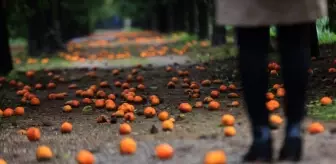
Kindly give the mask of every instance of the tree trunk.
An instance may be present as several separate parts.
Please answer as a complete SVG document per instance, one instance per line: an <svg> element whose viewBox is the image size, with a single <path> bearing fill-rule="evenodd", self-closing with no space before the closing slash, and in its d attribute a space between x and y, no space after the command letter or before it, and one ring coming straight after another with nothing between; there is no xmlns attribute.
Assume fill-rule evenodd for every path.
<svg viewBox="0 0 336 164"><path fill-rule="evenodd" d="M157 11L156 10L157 15L158 31L162 33L167 33L168 31L168 25L167 8L162 4L158 4Z"/></svg>
<svg viewBox="0 0 336 164"><path fill-rule="evenodd" d="M186 29L185 14L186 16L185 11L185 5L184 0L179 0L173 3L173 5L174 10L173 15L174 19L173 17L174 23L174 31L185 31Z"/></svg>
<svg viewBox="0 0 336 164"><path fill-rule="evenodd" d="M85 36L90 34L91 30L90 26L89 13L89 8L79 8L75 10L71 7L75 4L71 4L67 7L63 6L61 8L61 16L60 18L61 26L60 30L63 38L63 42L66 42L71 39L76 37L80 37ZM88 19L84 21L79 21L77 17L84 15Z"/></svg>
<svg viewBox="0 0 336 164"><path fill-rule="evenodd" d="M206 0L199 0L197 4L198 14L198 18L199 28L198 35L199 39L207 39L209 35L209 24L208 17L209 19L208 10L208 4L204 1Z"/></svg>
<svg viewBox="0 0 336 164"><path fill-rule="evenodd" d="M156 12L152 12L151 19L150 17L151 21L150 28L152 31L158 31L158 18L156 17L158 17Z"/></svg>
<svg viewBox="0 0 336 164"><path fill-rule="evenodd" d="M168 28L168 33L173 32L174 30L174 16L173 18L174 12L173 5L170 3L168 3L167 8L167 14L166 12L167 16L167 20L168 24L167 22Z"/></svg>
<svg viewBox="0 0 336 164"><path fill-rule="evenodd" d="M212 46L217 46L222 45L226 43L226 30L225 26L214 25L211 41L212 42Z"/></svg>
<svg viewBox="0 0 336 164"><path fill-rule="evenodd" d="M212 31L211 38L212 46L216 46L225 44L226 42L226 30L225 26L223 26L217 25L216 20L216 16L215 18L216 13L215 0L210 0L209 4L210 6L210 11L212 26Z"/></svg>
<svg viewBox="0 0 336 164"><path fill-rule="evenodd" d="M310 32L311 40L311 56L314 57L318 57L320 56L319 45L317 31L316 26L316 22L315 22L311 24Z"/></svg>
<svg viewBox="0 0 336 164"><path fill-rule="evenodd" d="M188 32L191 34L196 34L197 17L196 10L196 0L189 0L189 5L187 5L188 19L187 18L188 22Z"/></svg>
<svg viewBox="0 0 336 164"><path fill-rule="evenodd" d="M41 38L43 34L41 34L44 29L42 29L43 25L42 24L43 20L42 16L43 14L40 9L37 0L27 0L27 3L30 9L34 10L34 13L28 19L28 52L29 56L39 56L42 52L42 43Z"/></svg>
<svg viewBox="0 0 336 164"><path fill-rule="evenodd" d="M5 7L6 2L5 0L1 0L1 4L0 27L0 35L2 39L2 41L0 45L0 52L1 56L0 63L1 67L0 72L1 75L8 75L8 73L10 73L13 68L11 55L9 43L9 37L7 25L7 20L6 15L7 17L6 10L6 5Z"/></svg>
<svg viewBox="0 0 336 164"><path fill-rule="evenodd" d="M50 29L50 36L49 40L50 44L50 51L53 52L54 52L65 49L65 48L62 41L62 37L60 29L60 16L59 18L60 6L61 0L49 0L50 10L51 8L51 14L49 19L51 20Z"/></svg>

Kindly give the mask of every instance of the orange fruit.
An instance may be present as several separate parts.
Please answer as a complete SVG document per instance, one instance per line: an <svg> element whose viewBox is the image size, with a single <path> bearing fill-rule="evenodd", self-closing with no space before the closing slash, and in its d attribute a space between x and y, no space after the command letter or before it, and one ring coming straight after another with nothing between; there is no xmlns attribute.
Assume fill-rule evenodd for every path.
<svg viewBox="0 0 336 164"><path fill-rule="evenodd" d="M9 117L13 116L14 112L14 110L10 108L6 108L3 112L3 117Z"/></svg>
<svg viewBox="0 0 336 164"><path fill-rule="evenodd" d="M134 121L136 118L134 114L135 113L127 112L129 113L124 114L124 119L127 121Z"/></svg>
<svg viewBox="0 0 336 164"><path fill-rule="evenodd" d="M227 158L225 152L221 150L215 150L213 151L207 152L204 158L204 162L202 163L207 164L226 164L227 162Z"/></svg>
<svg viewBox="0 0 336 164"><path fill-rule="evenodd" d="M33 97L30 102L32 106L33 105L40 105L40 101L37 97Z"/></svg>
<svg viewBox="0 0 336 164"><path fill-rule="evenodd" d="M64 133L70 133L72 130L72 124L68 122L64 122L63 124L62 122L61 128L61 132Z"/></svg>
<svg viewBox="0 0 336 164"><path fill-rule="evenodd" d="M182 112L191 112L192 110L192 106L188 103L181 103L179 106L179 110Z"/></svg>
<svg viewBox="0 0 336 164"><path fill-rule="evenodd" d="M147 118L151 118L155 116L156 114L156 110L152 107L146 107L144 110L144 114Z"/></svg>
<svg viewBox="0 0 336 164"><path fill-rule="evenodd" d="M170 120L166 120L162 122L162 129L165 130L173 130L174 129L174 125L173 121Z"/></svg>
<svg viewBox="0 0 336 164"><path fill-rule="evenodd" d="M129 137L127 137L123 138L120 142L119 147L120 145L120 153L123 154L134 154L136 152L137 148L137 144L135 140Z"/></svg>
<svg viewBox="0 0 336 164"><path fill-rule="evenodd" d="M209 102L208 107L209 110L219 110L220 108L220 103L214 100L214 101Z"/></svg>
<svg viewBox="0 0 336 164"><path fill-rule="evenodd" d="M279 108L280 107L280 103L276 100L271 100L267 102L266 105L266 106L268 110L273 111Z"/></svg>
<svg viewBox="0 0 336 164"><path fill-rule="evenodd" d="M63 107L63 111L67 113L72 111L72 107L70 105L66 105Z"/></svg>
<svg viewBox="0 0 336 164"><path fill-rule="evenodd" d="M232 126L228 126L224 128L224 135L227 136L231 137L232 136L236 135L236 129Z"/></svg>
<svg viewBox="0 0 336 164"><path fill-rule="evenodd" d="M164 121L169 119L169 113L167 111L163 111L159 113L158 117L160 121Z"/></svg>
<svg viewBox="0 0 336 164"><path fill-rule="evenodd" d="M269 119L270 122L275 125L280 125L283 121L283 120L280 116L276 114L272 114Z"/></svg>
<svg viewBox="0 0 336 164"><path fill-rule="evenodd" d="M332 99L329 97L322 97L320 101L321 104L324 105L328 105L332 104Z"/></svg>
<svg viewBox="0 0 336 164"><path fill-rule="evenodd" d="M169 159L173 157L174 153L174 149L168 144L161 144L155 147L155 152L156 156L160 159Z"/></svg>
<svg viewBox="0 0 336 164"><path fill-rule="evenodd" d="M231 126L233 126L235 122L235 119L233 115L229 114L226 114L222 116L221 121L222 125Z"/></svg>
<svg viewBox="0 0 336 164"><path fill-rule="evenodd" d="M39 145L36 151L36 157L38 161L43 160L50 160L53 156L53 154L51 150L48 146L42 145L40 147Z"/></svg>
<svg viewBox="0 0 336 164"><path fill-rule="evenodd" d="M285 96L285 89L280 87L280 88L277 89L276 94L278 97L282 97Z"/></svg>
<svg viewBox="0 0 336 164"><path fill-rule="evenodd" d="M119 133L123 135L128 134L130 134L132 130L130 125L126 123L122 123L124 124L120 124L119 129Z"/></svg>
<svg viewBox="0 0 336 164"><path fill-rule="evenodd" d="M78 164L93 164L95 163L95 159L94 155L90 152L86 150L81 150L77 153L76 157L76 161L77 159Z"/></svg>
<svg viewBox="0 0 336 164"><path fill-rule="evenodd" d="M41 135L40 130L38 128L32 127L30 128L28 128L26 132L27 132L26 134L29 141L38 141L40 139Z"/></svg>
<svg viewBox="0 0 336 164"><path fill-rule="evenodd" d="M160 99L157 97L150 99L151 105L156 105L160 104Z"/></svg>
<svg viewBox="0 0 336 164"><path fill-rule="evenodd" d="M272 92L268 92L267 94L266 92L266 98L269 100L271 100L275 98L275 96Z"/></svg>
<svg viewBox="0 0 336 164"><path fill-rule="evenodd" d="M210 96L213 98L218 98L220 94L220 92L216 90L212 90L214 91L211 91Z"/></svg>
<svg viewBox="0 0 336 164"><path fill-rule="evenodd" d="M195 108L199 108L203 107L203 102L201 101L197 101L195 104Z"/></svg>
<svg viewBox="0 0 336 164"><path fill-rule="evenodd" d="M104 99L97 99L95 102L95 107L97 108L101 108L105 107L105 103Z"/></svg>
<svg viewBox="0 0 336 164"><path fill-rule="evenodd" d="M24 109L23 107L16 107L14 113L15 111L15 115L21 116L24 115L25 110Z"/></svg>
<svg viewBox="0 0 336 164"><path fill-rule="evenodd" d="M310 124L308 128L308 132L311 134L316 134L324 132L325 130L324 126L320 123L318 122L314 122Z"/></svg>

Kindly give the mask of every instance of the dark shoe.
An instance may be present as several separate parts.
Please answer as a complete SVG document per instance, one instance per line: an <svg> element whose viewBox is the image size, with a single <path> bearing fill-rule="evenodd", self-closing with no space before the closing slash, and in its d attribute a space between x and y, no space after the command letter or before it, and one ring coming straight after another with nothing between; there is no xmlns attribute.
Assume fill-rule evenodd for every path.
<svg viewBox="0 0 336 164"><path fill-rule="evenodd" d="M266 139L268 140L254 141L253 142L249 150L243 157L243 162L272 162L273 158L272 160L273 154L272 139Z"/></svg>
<svg viewBox="0 0 336 164"><path fill-rule="evenodd" d="M300 161L302 157L302 153L303 149L302 150L303 143L301 137L286 137L285 141L284 142L283 147L281 148L279 157L279 161L291 161L296 162Z"/></svg>

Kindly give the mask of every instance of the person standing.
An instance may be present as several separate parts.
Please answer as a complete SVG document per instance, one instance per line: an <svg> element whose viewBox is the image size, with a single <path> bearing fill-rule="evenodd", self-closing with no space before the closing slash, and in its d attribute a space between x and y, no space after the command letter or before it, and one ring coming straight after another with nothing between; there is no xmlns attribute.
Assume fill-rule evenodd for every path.
<svg viewBox="0 0 336 164"><path fill-rule="evenodd" d="M326 0L285 0L280 1L272 0L217 0L216 11L216 20L218 24L235 26L238 50L239 48L239 67L241 75L243 89L252 131L253 141L248 151L243 157L243 161L251 162L256 161L263 161L267 162L272 161L273 156L272 139L268 121L269 113L265 105L268 86L267 61L268 50L270 40L269 29L271 24L277 26L277 33L278 49L281 55L281 65L282 73L286 94L284 99L285 105L284 107L287 120L283 145L280 151L279 160L294 161L300 161L303 153L302 147L303 145L301 130L301 124L305 115L305 105L306 95L305 93L308 81L308 72L310 61L310 36L311 24L320 17L327 16L327 4Z"/></svg>

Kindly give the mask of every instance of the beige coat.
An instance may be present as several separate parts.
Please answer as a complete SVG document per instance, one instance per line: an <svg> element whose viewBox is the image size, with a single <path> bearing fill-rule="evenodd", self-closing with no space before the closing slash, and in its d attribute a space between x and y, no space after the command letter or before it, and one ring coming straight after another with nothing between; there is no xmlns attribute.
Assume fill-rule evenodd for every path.
<svg viewBox="0 0 336 164"><path fill-rule="evenodd" d="M283 24L291 24L296 23L313 21L320 17L327 15L327 0L216 0L216 20L219 25L227 25L250 26L270 25Z"/></svg>

